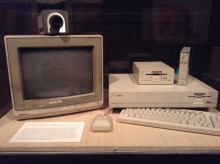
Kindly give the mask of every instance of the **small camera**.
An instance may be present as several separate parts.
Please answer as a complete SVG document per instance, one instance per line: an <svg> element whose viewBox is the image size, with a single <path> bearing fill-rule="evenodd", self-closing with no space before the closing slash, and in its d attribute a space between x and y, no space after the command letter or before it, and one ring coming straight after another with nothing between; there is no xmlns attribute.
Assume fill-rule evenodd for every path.
<svg viewBox="0 0 220 164"><path fill-rule="evenodd" d="M42 10L42 11L38 17L38 28L39 34L47 34L51 35L64 34L68 34L69 32L69 25L68 16L68 12L63 10Z"/></svg>

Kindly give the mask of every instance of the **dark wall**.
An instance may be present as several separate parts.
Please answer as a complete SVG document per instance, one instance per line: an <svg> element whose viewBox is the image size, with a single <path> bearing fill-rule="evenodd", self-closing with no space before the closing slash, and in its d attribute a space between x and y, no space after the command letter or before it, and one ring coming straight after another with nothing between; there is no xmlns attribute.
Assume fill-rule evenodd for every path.
<svg viewBox="0 0 220 164"><path fill-rule="evenodd" d="M96 1L98 0L84 1L74 1L68 0L62 3L54 4L37 3L34 1L29 1L25 0L17 2L10 2L0 0L0 25L1 23L0 32L0 108L11 102L6 61L3 38L6 35L21 35L38 34L37 27L37 15L44 9L59 9L69 11L70 29L70 34L102 34L104 38L104 60L105 74L120 72L131 72L132 61L149 61L160 60L177 69L179 62L179 53L183 46L192 46L190 61L190 73L199 79L203 79L204 73L210 73L210 67L215 64L215 70L220 70L219 66L212 62L211 63L213 47L219 47L220 41L220 23L219 19L220 13L220 2L217 0L170 0L166 1L162 0L153 0L149 1L133 0L126 1L118 0L104 0ZM105 88L108 88L107 79L105 75ZM216 58L219 59L219 55L215 55Z"/></svg>

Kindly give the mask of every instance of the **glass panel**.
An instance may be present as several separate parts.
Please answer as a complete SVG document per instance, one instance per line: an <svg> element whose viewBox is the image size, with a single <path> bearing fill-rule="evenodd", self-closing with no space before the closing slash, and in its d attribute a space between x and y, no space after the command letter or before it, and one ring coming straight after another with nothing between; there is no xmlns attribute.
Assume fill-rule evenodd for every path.
<svg viewBox="0 0 220 164"><path fill-rule="evenodd" d="M0 12L1 16L0 21L1 25L0 30L0 66L1 70L0 75L1 79L0 92L1 94L0 103L1 107L10 101L10 96L5 53L4 48L3 36L11 34L38 34L37 17L42 10L49 9L67 10L69 14L69 18L70 34L99 34L103 35L104 41L104 78L105 88L108 88L108 73L132 73L132 61L162 61L177 70L179 63L179 58L182 47L187 46L191 46L190 63L189 73L199 79L210 85L220 91L219 78L220 80L220 70L219 66L220 60L220 23L219 19L220 15L220 4L218 0L158 0L150 0L146 1L140 0L131 0L127 1L115 0L71 0L49 1L28 1L26 0L15 2L5 0L0 2Z"/></svg>

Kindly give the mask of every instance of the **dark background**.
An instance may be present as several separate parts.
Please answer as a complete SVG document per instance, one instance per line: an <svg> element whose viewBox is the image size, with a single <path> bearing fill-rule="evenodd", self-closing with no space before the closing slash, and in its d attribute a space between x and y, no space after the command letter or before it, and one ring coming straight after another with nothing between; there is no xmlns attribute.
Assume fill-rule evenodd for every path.
<svg viewBox="0 0 220 164"><path fill-rule="evenodd" d="M134 154L134 151L133 154L114 153L110 154L102 154L98 153L94 154L69 154L65 155L64 153L62 154L47 154L43 153L39 155L37 155L33 153L27 154L23 154L11 156L10 154L6 155L2 158L3 156L0 155L1 164L9 164L13 163L20 164L25 164L29 163L34 164L39 164L37 163L44 164L52 163L55 164L63 164L67 163L76 164L118 164L123 162L125 164L137 164L141 163L154 164L165 164L163 163L172 164L198 164L196 163L203 164L218 164L220 160L220 156L217 154L193 154L195 155L187 154L168 154L166 153L158 155L159 154Z"/></svg>
<svg viewBox="0 0 220 164"><path fill-rule="evenodd" d="M69 14L70 26L70 34L103 34L104 42L104 87L108 89L108 73L131 73L132 61L148 61L161 60L175 69L178 68L180 51L183 46L191 46L190 67L190 74L203 81L219 91L220 89L220 28L220 0L123 0L31 0L0 0L0 117L11 108L11 102L7 68L4 45L3 39L5 35L27 35L38 34L37 25L37 16L43 9L52 9L67 10ZM173 163L171 162L179 163L183 162L194 163L216 163L220 160L218 153L216 155L204 154L192 155L188 154L183 155L179 154L169 155L128 155L119 154L111 155L65 155L53 155L49 156L39 155L0 155L0 159L1 163L40 163L44 162L51 163L62 163L66 161L74 163L100 163L124 161L124 163L146 162Z"/></svg>
<svg viewBox="0 0 220 164"><path fill-rule="evenodd" d="M0 95L0 117L11 107L11 102L6 61L3 37L6 35L27 35L38 34L37 25L37 17L40 12L45 9L52 9L67 10L69 14L70 34L99 34L103 35L104 41L104 87L108 89L108 73L130 73L132 70L132 61L155 61L160 60L177 70L179 63L179 58L180 52L183 46L191 46L190 67L190 74L210 85L215 89L220 90L220 71L219 67L220 61L220 1L216 0L145 0L72 0L55 0L51 1L41 0L24 0L14 1L0 0Z"/></svg>

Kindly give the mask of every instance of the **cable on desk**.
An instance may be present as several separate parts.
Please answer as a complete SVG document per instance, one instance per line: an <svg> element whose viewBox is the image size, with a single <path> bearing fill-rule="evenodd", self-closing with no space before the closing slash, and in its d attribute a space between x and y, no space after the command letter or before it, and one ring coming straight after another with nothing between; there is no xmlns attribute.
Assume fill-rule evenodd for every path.
<svg viewBox="0 0 220 164"><path fill-rule="evenodd" d="M112 111L112 108L107 107L108 109L104 114L104 116L108 116Z"/></svg>

